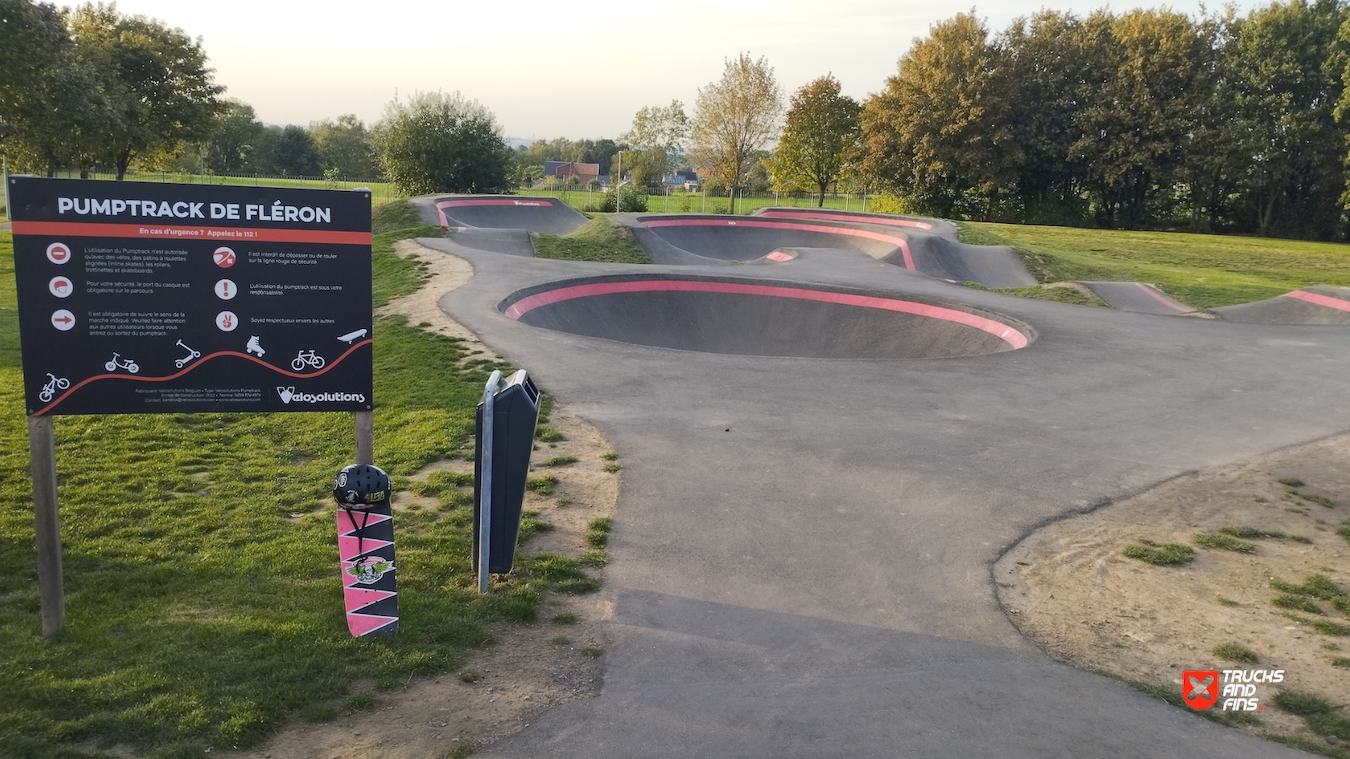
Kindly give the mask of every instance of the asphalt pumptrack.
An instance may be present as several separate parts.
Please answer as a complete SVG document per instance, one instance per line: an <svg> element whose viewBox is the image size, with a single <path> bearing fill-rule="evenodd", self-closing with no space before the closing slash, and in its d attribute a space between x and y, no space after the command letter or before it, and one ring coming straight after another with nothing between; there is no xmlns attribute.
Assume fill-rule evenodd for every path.
<svg viewBox="0 0 1350 759"><path fill-rule="evenodd" d="M546 712L525 730L482 751L488 757L1090 757L1291 757L1308 755L1199 718L1108 678L1055 661L1022 636L996 598L992 564L1039 525L1135 494L1186 472L1232 463L1350 430L1350 328L1350 290L1316 288L1199 317L1144 283L1085 283L1116 308L1094 308L1013 297L958 285L969 280L994 288L1035 284L1010 249L962 245L951 225L938 220L801 209L769 209L748 217L649 214L620 215L655 265L584 263L533 258L527 231L567 232L585 219L552 198L458 196L415 200L425 220L450 227L447 238L418 241L471 262L475 277L440 300L443 309L606 435L623 461L619 512L610 538L606 588L615 600L602 695Z"/></svg>

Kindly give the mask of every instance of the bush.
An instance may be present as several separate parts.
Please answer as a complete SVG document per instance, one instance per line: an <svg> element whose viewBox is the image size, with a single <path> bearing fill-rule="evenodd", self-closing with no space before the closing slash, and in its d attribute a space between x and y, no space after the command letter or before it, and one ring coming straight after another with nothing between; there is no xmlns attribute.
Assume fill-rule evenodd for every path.
<svg viewBox="0 0 1350 759"><path fill-rule="evenodd" d="M476 101L465 98L457 92L450 94L416 92L406 101L395 100L386 105L384 117L372 129L370 139L373 151L384 174L403 194L414 195L448 192L496 192L508 189L507 173L513 154L502 138L501 129L491 111Z"/></svg>
<svg viewBox="0 0 1350 759"><path fill-rule="evenodd" d="M619 206L617 212L629 213L646 212L648 208L648 197L630 186L620 189ZM607 191L604 196L599 209L603 212L616 212L614 191Z"/></svg>
<svg viewBox="0 0 1350 759"><path fill-rule="evenodd" d="M919 215L919 210L911 200L901 197L889 195L878 195L869 198L867 208L868 212L899 215Z"/></svg>

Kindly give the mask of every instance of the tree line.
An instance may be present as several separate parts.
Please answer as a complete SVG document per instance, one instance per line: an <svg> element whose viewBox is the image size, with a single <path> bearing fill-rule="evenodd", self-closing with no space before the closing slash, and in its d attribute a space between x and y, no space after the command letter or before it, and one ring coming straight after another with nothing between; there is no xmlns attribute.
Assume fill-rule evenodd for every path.
<svg viewBox="0 0 1350 759"><path fill-rule="evenodd" d="M1333 0L1295 0L1261 7L1240 18L1231 11L1196 19L1167 10L1097 11L1085 17L1048 10L1014 22L1003 33L992 36L980 21L967 13L936 25L905 54L884 90L864 103L856 172L924 212L993 220L1135 228L1180 228L1343 240L1348 234L1346 150L1350 127L1348 6Z"/></svg>
<svg viewBox="0 0 1350 759"><path fill-rule="evenodd" d="M1077 14L1044 10L992 34L972 12L940 22L911 44L882 90L860 102L843 94L837 78L825 74L785 98L766 59L743 53L726 61L722 77L699 89L691 114L680 101L641 108L618 139L544 140L511 151L491 110L459 93L421 92L389 102L381 119L368 127L352 114L303 126L265 126L247 104L223 98L198 39L142 16L122 16L113 5L85 5L69 11L29 0L0 0L0 150L20 169L49 174L59 168L163 169L388 179L406 193L511 191L541 178L545 160L592 162L638 187L659 185L672 170L696 169L705 189L797 191L886 193L893 209L938 216L1018 222L1235 232L1327 239L1350 237L1347 149L1350 128L1350 6L1336 0L1278 1L1240 17L1232 10L1194 17L1163 9Z"/></svg>
<svg viewBox="0 0 1350 759"><path fill-rule="evenodd" d="M1125 228L1188 229L1327 239L1350 238L1347 144L1350 131L1350 10L1338 0L1294 0L1269 4L1240 18L1233 10L1195 18L1165 9L1094 12L1087 16L1043 10L993 35L972 12L938 23L912 44L881 91L860 102L841 94L839 81L828 74L795 91L780 126L783 103L768 62L743 55L728 62L722 79L700 90L696 112L683 136L690 149L667 153L734 191L748 185L761 166L774 190L840 190L890 194L896 210L954 218Z"/></svg>

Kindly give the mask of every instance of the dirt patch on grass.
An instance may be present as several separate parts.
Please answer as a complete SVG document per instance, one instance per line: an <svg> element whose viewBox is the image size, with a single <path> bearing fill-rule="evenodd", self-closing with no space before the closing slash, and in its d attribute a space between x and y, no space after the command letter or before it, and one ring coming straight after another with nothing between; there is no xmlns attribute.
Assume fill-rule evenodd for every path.
<svg viewBox="0 0 1350 759"><path fill-rule="evenodd" d="M606 638L601 624L612 615L612 596L604 592L577 596L546 593L536 624L497 624L494 643L471 653L461 670L433 677L413 678L400 690L379 693L360 683L345 702L310 716L323 722L298 719L256 750L227 754L250 759L408 758L467 756L472 750L518 732L549 708L598 695L601 686ZM529 554L552 553L577 557L597 550L587 538L594 519L613 517L618 498L618 474L610 472L612 451L597 430L567 410L555 405L548 426L557 432L539 442L532 459L532 477L553 476L559 481L551 493L527 492L524 508L554 528L534 535L520 549ZM410 324L463 340L470 360L497 359L473 334L439 310L438 298L472 278L472 267L462 259L403 240L395 245L396 254L418 257L432 277L418 292L390 303L379 313L407 315ZM451 460L434 463L412 478L414 484L441 470L472 474L473 461ZM434 508L436 499L400 491L393 502L397 509ZM549 459L569 462L542 467Z"/></svg>
<svg viewBox="0 0 1350 759"><path fill-rule="evenodd" d="M1306 586L1308 578L1320 575L1350 593L1350 452L1350 435L1276 453L1239 466L1218 468L1179 478L1141 495L1037 530L1008 552L994 567L1000 599L1019 628L1054 656L1083 668L1102 671L1181 693L1183 669L1284 669L1284 683L1256 686L1262 710L1244 713L1242 729L1258 734L1273 733L1331 755L1341 756L1347 740L1310 731L1303 719L1273 707L1273 696L1282 690L1314 694L1342 708L1334 712L1344 718L1350 710L1350 626L1345 607L1316 582ZM1123 555L1133 545L1132 555L1183 559L1181 564L1157 565ZM1258 664L1227 660L1245 649L1259 658ZM1312 587L1313 595L1289 586Z"/></svg>

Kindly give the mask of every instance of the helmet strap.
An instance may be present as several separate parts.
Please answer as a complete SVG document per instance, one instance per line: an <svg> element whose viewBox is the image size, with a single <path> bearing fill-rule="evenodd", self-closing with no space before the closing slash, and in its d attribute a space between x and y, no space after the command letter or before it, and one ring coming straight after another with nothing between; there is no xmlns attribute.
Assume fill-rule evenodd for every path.
<svg viewBox="0 0 1350 759"><path fill-rule="evenodd" d="M363 514L363 518L361 526L356 528L356 522L353 514L358 511L344 504L342 507L347 513L353 527L355 535L358 541L358 549L357 558L363 555L363 533L368 523L370 510L358 510Z"/></svg>

